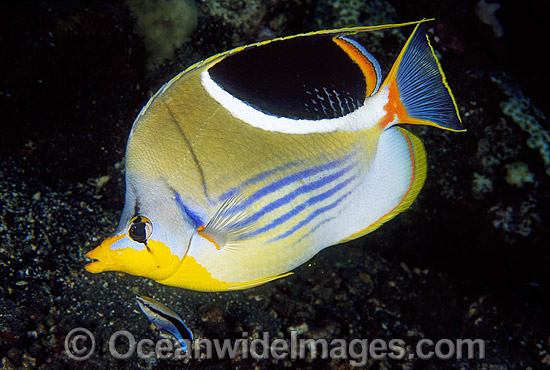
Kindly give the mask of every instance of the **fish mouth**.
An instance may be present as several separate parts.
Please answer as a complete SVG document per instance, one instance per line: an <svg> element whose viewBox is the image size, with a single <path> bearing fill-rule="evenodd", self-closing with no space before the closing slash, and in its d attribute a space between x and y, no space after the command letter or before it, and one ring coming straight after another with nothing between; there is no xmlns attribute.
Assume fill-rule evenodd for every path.
<svg viewBox="0 0 550 370"><path fill-rule="evenodd" d="M98 273L106 271L112 271L115 263L109 263L107 257L101 247L99 246L87 253L83 256L93 261L83 267L89 272L94 273Z"/></svg>
<svg viewBox="0 0 550 370"><path fill-rule="evenodd" d="M84 266L87 271L93 273L98 273L106 271L117 271L117 264L110 247L115 243L124 237L124 233L119 235L115 235L110 237L105 240L98 246L84 255L85 258L92 260L91 262Z"/></svg>

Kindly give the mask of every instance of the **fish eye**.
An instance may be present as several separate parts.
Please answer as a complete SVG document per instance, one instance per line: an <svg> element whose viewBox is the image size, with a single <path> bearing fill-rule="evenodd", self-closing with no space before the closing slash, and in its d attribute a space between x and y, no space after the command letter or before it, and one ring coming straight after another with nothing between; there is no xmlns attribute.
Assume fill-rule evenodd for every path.
<svg viewBox="0 0 550 370"><path fill-rule="evenodd" d="M128 230L128 234L132 240L141 243L145 243L152 233L153 229L152 221L143 216L136 216L131 219L129 228Z"/></svg>

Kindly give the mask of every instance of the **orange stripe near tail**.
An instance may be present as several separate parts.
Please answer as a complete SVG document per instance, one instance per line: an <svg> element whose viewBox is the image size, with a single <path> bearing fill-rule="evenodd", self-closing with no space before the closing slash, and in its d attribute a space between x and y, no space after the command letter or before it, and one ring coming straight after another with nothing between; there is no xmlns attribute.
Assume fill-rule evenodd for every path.
<svg viewBox="0 0 550 370"><path fill-rule="evenodd" d="M333 37L333 40L360 68L365 78L366 88L365 97L368 97L377 91L380 83L378 74L380 69L378 62L374 58L370 59L369 56L371 54L366 55L364 50L360 50L357 45L357 44L350 40L341 36Z"/></svg>

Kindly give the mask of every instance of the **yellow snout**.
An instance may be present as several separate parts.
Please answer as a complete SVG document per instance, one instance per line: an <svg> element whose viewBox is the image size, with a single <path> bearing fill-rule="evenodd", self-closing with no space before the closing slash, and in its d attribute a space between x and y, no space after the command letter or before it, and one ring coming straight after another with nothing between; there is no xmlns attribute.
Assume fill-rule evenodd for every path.
<svg viewBox="0 0 550 370"><path fill-rule="evenodd" d="M106 271L118 271L134 275L146 277L156 280L163 280L174 274L181 262L178 256L172 254L169 248L163 243L158 241L150 240L145 244L137 243L128 238L125 234L119 234L108 238L99 246L85 255L85 257L96 260L85 266L86 270L93 273L98 273Z"/></svg>

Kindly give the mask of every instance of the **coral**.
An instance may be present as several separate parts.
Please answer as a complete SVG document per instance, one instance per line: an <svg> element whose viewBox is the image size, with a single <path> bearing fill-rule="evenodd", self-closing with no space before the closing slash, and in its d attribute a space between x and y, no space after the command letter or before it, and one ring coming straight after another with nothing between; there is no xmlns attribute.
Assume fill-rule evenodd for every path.
<svg viewBox="0 0 550 370"><path fill-rule="evenodd" d="M332 6L336 13L338 18L334 25L337 27L343 27L357 25L359 24L359 18L364 7L365 7L365 3L361 1L351 1L347 2L337 1L332 2Z"/></svg>
<svg viewBox="0 0 550 370"><path fill-rule="evenodd" d="M393 23L396 16L396 11L389 2L378 0L371 1L353 0L347 0L325 1L321 0L317 6L317 10L324 8L330 12L334 16L335 20L329 27L333 28L349 27L361 25L373 25L389 23ZM319 24L320 28L325 25Z"/></svg>
<svg viewBox="0 0 550 370"><path fill-rule="evenodd" d="M152 69L166 59L172 58L174 54L174 50L178 48L186 41L197 25L198 19L198 12L195 3L190 0L158 0L154 1L140 0L129 0L126 2L137 19L136 33L144 37L145 45L148 52L147 69Z"/></svg>
<svg viewBox="0 0 550 370"><path fill-rule="evenodd" d="M484 0L480 0L475 6L474 11L477 17L485 24L491 26L493 33L496 38L499 38L503 36L503 28L501 24L494 13L502 6L498 3L488 3Z"/></svg>
<svg viewBox="0 0 550 370"><path fill-rule="evenodd" d="M530 199L519 204L510 205L506 206L501 203L489 209L489 214L493 216L493 226L497 229L503 230L506 234L505 239L512 242L518 234L524 237L529 236L533 230L540 227L541 219L538 213L534 212L536 205L534 199Z"/></svg>
<svg viewBox="0 0 550 370"><path fill-rule="evenodd" d="M483 198L483 194L488 193L493 191L493 184L491 179L484 176L475 172L474 173L473 177L472 190L473 194L476 199L480 199Z"/></svg>
<svg viewBox="0 0 550 370"><path fill-rule="evenodd" d="M202 5L205 9L205 13L221 20L244 34L252 34L260 32L265 26L265 17L267 13L267 7L271 4L265 4L260 1L256 0L233 1L227 0L205 0ZM236 34L233 36L234 42L241 42L236 38L240 37Z"/></svg>
<svg viewBox="0 0 550 370"><path fill-rule="evenodd" d="M539 119L543 121L547 119L542 112L532 105L530 99L525 96L519 88L511 83L508 75L504 73L500 74L491 74L491 80L497 84L504 94L508 96L508 101L501 102L500 106L504 114L512 118L515 123L524 131L531 136L527 141L528 147L532 149L538 149L544 162L546 172L550 177L550 133L544 129Z"/></svg>
<svg viewBox="0 0 550 370"><path fill-rule="evenodd" d="M527 164L523 162L517 162L512 164L508 164L505 166L507 170L506 181L510 184L518 187L522 187L526 182L533 183L534 181L534 174L530 172Z"/></svg>

